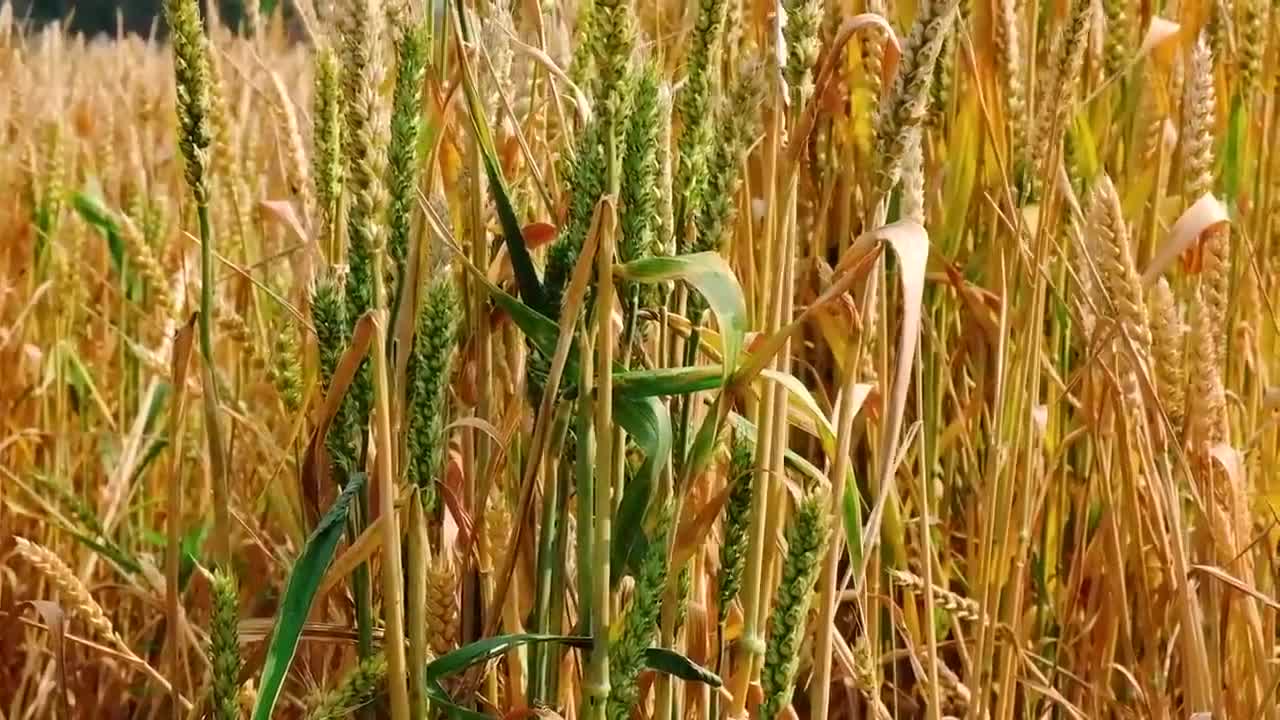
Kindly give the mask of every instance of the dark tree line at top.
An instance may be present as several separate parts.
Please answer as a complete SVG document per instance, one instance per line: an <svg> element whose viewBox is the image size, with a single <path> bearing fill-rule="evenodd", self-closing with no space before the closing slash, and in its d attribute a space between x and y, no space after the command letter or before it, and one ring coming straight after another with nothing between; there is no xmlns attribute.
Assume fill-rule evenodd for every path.
<svg viewBox="0 0 1280 720"><path fill-rule="evenodd" d="M16 0L13 4L18 18L27 17L36 24L70 18L69 31L91 35L102 33L114 34L119 26L127 32L147 33L155 23L159 32L163 33L163 22L159 20L162 10L162 0ZM230 27L239 27L246 5L245 0L218 0L221 20Z"/></svg>

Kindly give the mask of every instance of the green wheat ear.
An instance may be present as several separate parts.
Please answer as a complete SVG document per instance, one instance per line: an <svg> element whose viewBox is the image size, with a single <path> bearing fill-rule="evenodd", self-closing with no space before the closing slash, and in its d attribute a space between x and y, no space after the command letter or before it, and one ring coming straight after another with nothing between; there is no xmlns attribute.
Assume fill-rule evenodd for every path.
<svg viewBox="0 0 1280 720"><path fill-rule="evenodd" d="M662 509L635 579L635 589L630 603L621 619L622 627L619 638L610 649L610 691L605 711L609 720L626 720L639 702L637 680L643 664L645 650L650 646L657 632L662 600L667 581L668 537L672 522L672 509L669 502Z"/></svg>
<svg viewBox="0 0 1280 720"><path fill-rule="evenodd" d="M313 179L320 215L317 237L324 238L328 243L326 249L332 252L337 250L333 236L337 228L344 176L341 144L342 120L342 102L337 58L329 47L318 50L315 59L315 84L312 110L313 132ZM336 261L336 255L328 257L329 261Z"/></svg>
<svg viewBox="0 0 1280 720"><path fill-rule="evenodd" d="M773 601L773 614L769 625L767 651L761 677L764 699L760 707L760 717L766 720L774 718L790 703L799 662L800 649L811 599L827 537L828 513L828 492L820 489L810 493L798 506L787 534L787 553L783 566L782 578Z"/></svg>
<svg viewBox="0 0 1280 720"><path fill-rule="evenodd" d="M422 496L425 507L431 508L434 501L434 480L440 476L446 449L445 440L447 393L461 315L461 306L451 275L447 273L442 274L428 287L418 321L408 368L408 403L409 409L407 447L409 480L423 490Z"/></svg>
<svg viewBox="0 0 1280 720"><path fill-rule="evenodd" d="M688 619L689 603L692 587L692 564L687 562L681 570L677 580L676 613L673 629L673 637L678 635Z"/></svg>
<svg viewBox="0 0 1280 720"><path fill-rule="evenodd" d="M208 173L210 160L209 149L213 142L213 131L210 123L211 103L211 85L207 41L203 32L196 0L165 0L164 12L172 33L180 153L183 157L186 181L192 192L197 206L206 207L209 201Z"/></svg>
<svg viewBox="0 0 1280 720"><path fill-rule="evenodd" d="M746 560L748 533L755 473L751 470L755 453L755 443L739 435L734 441L730 463L729 478L734 485L724 510L724 535L720 551L720 565L718 585L718 619L721 626L726 621L731 604L737 596L740 589Z"/></svg>
<svg viewBox="0 0 1280 720"><path fill-rule="evenodd" d="M311 303L312 319L316 330L321 386L327 393L340 359L348 344L351 336L340 278L330 272L319 276L312 290ZM355 454L351 440L354 423L352 402L349 394L339 406L338 412L326 437L326 448L330 456L330 461L339 471L339 478L344 478L355 471Z"/></svg>
<svg viewBox="0 0 1280 720"><path fill-rule="evenodd" d="M1104 59L1104 74L1108 77L1115 75L1122 71L1130 53L1133 40L1133 27L1131 14L1127 12L1125 0L1106 0L1102 3L1106 21L1106 43Z"/></svg>
<svg viewBox="0 0 1280 720"><path fill-rule="evenodd" d="M697 217L706 183L708 155L713 147L711 110L714 105L716 80L721 58L722 31L725 25L728 0L700 0L697 19L690 40L685 69L686 81L678 96L675 107L682 129L678 140L673 185L678 204L674 220L675 247L678 254L689 252L688 222Z"/></svg>
<svg viewBox="0 0 1280 720"><path fill-rule="evenodd" d="M230 569L221 568L214 571L212 583L212 598L213 610L211 619L209 656L212 669L212 677L210 702L214 720L239 720L239 676L241 664L238 641L238 590L235 575Z"/></svg>
<svg viewBox="0 0 1280 720"><path fill-rule="evenodd" d="M697 236L691 249L695 252L724 250L726 237L733 223L738 205L737 198L743 159L763 127L759 109L765 96L763 67L757 62L747 62L743 67L727 101L719 104L716 115L721 139L716 145L710 158L704 201L696 217Z"/></svg>
<svg viewBox="0 0 1280 720"><path fill-rule="evenodd" d="M387 664L384 654L378 653L367 658L346 674L336 687L320 696L307 716L307 720L336 720L349 717L352 712L373 701L380 692L387 673Z"/></svg>
<svg viewBox="0 0 1280 720"><path fill-rule="evenodd" d="M413 214L417 202L418 162L418 146L421 129L421 93L428 49L428 39L425 24L419 23L398 28L396 42L397 68L391 122L391 138L388 150L387 183L389 193L388 216L388 250L398 277L404 278Z"/></svg>
<svg viewBox="0 0 1280 720"><path fill-rule="evenodd" d="M813 68L817 60L820 49L819 31L822 18L823 3L818 0L787 0L784 4L787 20L783 32L786 40L787 54L784 73L789 88L792 113L799 113L814 91Z"/></svg>
<svg viewBox="0 0 1280 720"><path fill-rule="evenodd" d="M631 79L631 110L627 120L623 141L622 173L619 258L623 263L660 253L660 242L658 237L659 215L659 181L660 169L659 152L662 115L658 69L652 61L646 61L635 70ZM620 296L630 306L633 292L640 306L653 306L658 296L656 285L625 285Z"/></svg>
<svg viewBox="0 0 1280 720"><path fill-rule="evenodd" d="M296 332L291 325L282 329L276 344L273 360L270 370L271 379L286 409L291 412L296 412L302 404L302 384L299 349Z"/></svg>
<svg viewBox="0 0 1280 720"><path fill-rule="evenodd" d="M584 0L578 4L578 13L574 31L574 48L570 63L569 74L572 81L580 87L586 86L593 78L594 65L593 60L592 46L590 40L593 30L594 0Z"/></svg>
<svg viewBox="0 0 1280 720"><path fill-rule="evenodd" d="M373 274L375 252L384 238L381 217L385 203L384 171L385 157L379 138L384 128L381 121L378 93L382 70L379 49L381 15L375 2L351 0L347 5L341 32L343 48L343 82L345 119L343 145L345 151L347 207L347 255L348 275L346 285L347 320L351 326L374 306L375 282ZM364 425L373 405L373 384L370 361L362 362L350 389L355 422Z"/></svg>
<svg viewBox="0 0 1280 720"><path fill-rule="evenodd" d="M654 230L657 219L658 152L660 116L659 99L659 77L656 65L651 61L646 61L634 72L631 87L631 107L624 135L623 184L621 191L622 210L620 217L621 238L619 246L620 258L624 263L654 254L655 237Z"/></svg>
<svg viewBox="0 0 1280 720"><path fill-rule="evenodd" d="M573 156L564 162L563 173L567 179L565 191L569 201L568 212L563 231L548 252L545 284L551 307L558 312L562 296L586 238L596 202L604 191L606 173L605 160L602 143L603 125L599 116L594 116L583 129L575 142Z"/></svg>

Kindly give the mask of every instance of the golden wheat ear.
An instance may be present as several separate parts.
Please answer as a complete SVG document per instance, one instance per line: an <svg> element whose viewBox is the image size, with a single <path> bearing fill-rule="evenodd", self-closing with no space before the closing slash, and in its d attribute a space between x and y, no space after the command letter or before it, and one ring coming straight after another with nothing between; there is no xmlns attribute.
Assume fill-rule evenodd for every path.
<svg viewBox="0 0 1280 720"><path fill-rule="evenodd" d="M41 545L23 537L14 537L18 553L55 585L70 609L93 630L96 635L118 645L124 644L117 634L112 623L102 608L79 579L57 554Z"/></svg>

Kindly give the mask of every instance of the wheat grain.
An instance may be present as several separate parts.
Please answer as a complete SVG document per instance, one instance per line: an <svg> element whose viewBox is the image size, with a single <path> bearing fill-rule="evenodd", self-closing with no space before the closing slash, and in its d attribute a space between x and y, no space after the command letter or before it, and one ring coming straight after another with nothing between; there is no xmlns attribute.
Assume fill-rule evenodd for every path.
<svg viewBox="0 0 1280 720"><path fill-rule="evenodd" d="M271 107L277 118L285 138L284 167L284 175L290 194L298 200L304 215L308 214L311 206L311 185L305 148L296 112L288 90L279 74L272 71L271 76L274 98Z"/></svg>
<svg viewBox="0 0 1280 720"><path fill-rule="evenodd" d="M1120 367L1121 390L1130 408L1144 407L1137 377L1149 366L1152 340L1142 285L1134 264L1127 226L1123 217L1119 197L1110 178L1104 174L1096 182L1087 201L1090 232L1093 236L1092 247L1098 254L1097 262L1101 279L1101 287L1109 301L1107 308L1113 315L1128 342L1132 344L1132 352L1122 346L1117 346L1112 353Z"/></svg>
<svg viewBox="0 0 1280 720"><path fill-rule="evenodd" d="M1187 69L1187 79L1183 86L1182 105L1182 121L1179 135L1181 144L1181 171L1184 200L1188 205L1213 189L1213 132L1216 109L1216 99L1213 76L1213 59L1202 33L1194 45Z"/></svg>
<svg viewBox="0 0 1280 720"><path fill-rule="evenodd" d="M877 122L877 135L881 166L879 172L877 197L882 205L887 202L888 195L898 183L911 138L924 122L932 95L930 90L939 56L946 37L951 32L959 0L931 0L923 4L902 51L899 67L893 86L881 106Z"/></svg>
<svg viewBox="0 0 1280 720"><path fill-rule="evenodd" d="M936 606L949 613L958 619L973 622L979 622L982 616L978 602L936 585L932 588ZM925 584L923 579L909 571L890 569L889 574L895 584L908 589L917 594L922 594L925 590Z"/></svg>
<svg viewBox="0 0 1280 720"><path fill-rule="evenodd" d="M458 604L457 599L458 577L457 566L449 554L442 552L436 556L427 576L427 595L425 607L428 626L428 635L433 651L438 655L443 655L454 649L457 640L458 626Z"/></svg>
<svg viewBox="0 0 1280 720"><path fill-rule="evenodd" d="M1184 362L1184 347L1186 330L1179 306L1167 281L1162 277L1153 288L1150 300L1150 321L1152 329L1153 353L1157 391L1163 408L1173 424L1176 436L1180 436L1186 407L1186 370Z"/></svg>
<svg viewBox="0 0 1280 720"><path fill-rule="evenodd" d="M23 537L17 536L14 541L20 554L55 585L68 602L71 609L100 637L106 639L123 648L126 644L117 634L110 620L103 609L91 595L78 578L57 554L43 546Z"/></svg>

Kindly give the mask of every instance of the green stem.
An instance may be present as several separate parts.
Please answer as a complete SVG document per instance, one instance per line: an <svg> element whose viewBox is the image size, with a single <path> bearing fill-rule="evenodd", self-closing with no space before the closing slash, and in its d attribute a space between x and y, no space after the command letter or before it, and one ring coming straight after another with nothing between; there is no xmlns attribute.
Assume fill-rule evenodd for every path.
<svg viewBox="0 0 1280 720"><path fill-rule="evenodd" d="M576 432L577 438L577 448L575 472L576 482L576 562L578 579L579 611L579 633L589 629L589 622L594 613L591 590L594 586L593 549L594 531L594 464L595 444L592 405L589 401L592 385L590 363L583 362L583 366ZM588 349L584 347L583 359L589 357Z"/></svg>
<svg viewBox="0 0 1280 720"><path fill-rule="evenodd" d="M557 535L552 553L555 560L552 566L551 587L560 590L552 593L549 614L550 623L545 632L558 635L562 632L566 598L567 534L563 529ZM559 696L559 671L563 649L559 644L551 646L548 652L546 675L547 681L545 692L547 698L553 700ZM568 507L570 468L565 462L558 475L559 517L567 517Z"/></svg>
<svg viewBox="0 0 1280 720"><path fill-rule="evenodd" d="M409 645L409 698L411 718L427 718L428 704L421 668L425 668L431 654L427 637L427 613L426 608L427 574L430 563L430 544L428 538L426 511L422 504L421 490L410 495L408 538L407 597L408 601L407 618Z"/></svg>
<svg viewBox="0 0 1280 720"><path fill-rule="evenodd" d="M215 283L212 233L207 205L201 203L197 209L201 242L201 309L199 318L201 353L205 368L205 421L211 471L215 521L214 551L219 563L224 566L230 561L231 552L230 535L229 491L227 486L222 434L219 418L218 393L216 385L212 327L213 321L213 292Z"/></svg>
<svg viewBox="0 0 1280 720"><path fill-rule="evenodd" d="M554 548L558 546L561 533L560 514L561 499L558 475L559 455L566 438L570 419L571 405L565 404L560 408L553 426L553 442L548 452L543 454L552 470L544 487L542 515L537 557L538 561L537 569L533 631L539 633L549 633L552 622L551 608L552 598L555 593L554 571L558 563ZM529 690L530 701L535 704L547 700L546 694L548 665L547 659L550 654L550 645L538 644L530 647Z"/></svg>
<svg viewBox="0 0 1280 720"><path fill-rule="evenodd" d="M593 720L603 720L610 691L610 631L612 616L610 578L610 563L613 502L612 497L614 475L617 469L614 456L616 433L607 438L601 438L596 447L597 475L595 479L594 558L593 612L591 627L594 644L591 654L588 680L584 687L587 703L583 716ZM614 215L610 207L600 237L597 274L597 292L595 313L596 331L596 357L595 426L603 430L614 427L612 388L614 341L612 330L612 310L614 291L612 274ZM612 139L609 146L611 177L617 178L616 148Z"/></svg>
<svg viewBox="0 0 1280 720"><path fill-rule="evenodd" d="M360 563L352 572L352 589L354 597L358 637L357 646L359 656L363 661L373 655L373 626L371 588L369 582L369 569L367 563ZM362 490L358 495L357 505L348 525L348 542L353 543L362 534L368 509L368 497Z"/></svg>

